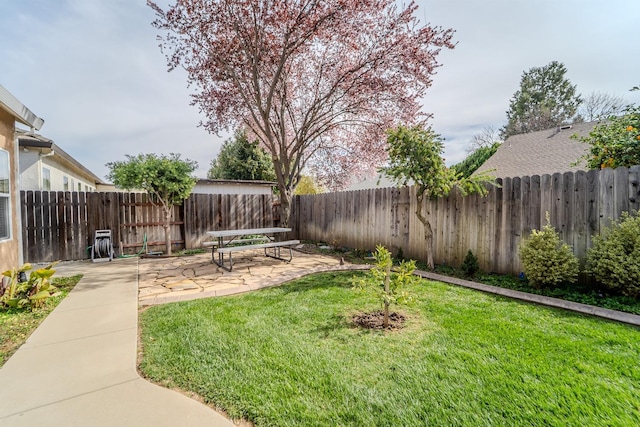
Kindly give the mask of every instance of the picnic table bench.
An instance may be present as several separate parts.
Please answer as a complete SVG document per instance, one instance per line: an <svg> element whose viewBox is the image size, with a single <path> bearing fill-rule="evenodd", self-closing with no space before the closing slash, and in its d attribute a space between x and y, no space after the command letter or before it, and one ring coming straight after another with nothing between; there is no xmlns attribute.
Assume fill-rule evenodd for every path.
<svg viewBox="0 0 640 427"><path fill-rule="evenodd" d="M232 253L234 252L257 249L264 249L265 256L282 260L287 262L291 261L293 256L292 247L300 243L299 240L276 241L276 235L292 231L288 228L276 227L272 228L246 229L210 231L206 233L217 240L210 242L205 242L205 246L212 246L212 262L229 271L232 271L233 265ZM281 256L281 248L286 248L290 251L288 259ZM225 254L228 254L228 268L225 262ZM242 239L241 236L257 236L247 239ZM267 251L273 248L273 255Z"/></svg>

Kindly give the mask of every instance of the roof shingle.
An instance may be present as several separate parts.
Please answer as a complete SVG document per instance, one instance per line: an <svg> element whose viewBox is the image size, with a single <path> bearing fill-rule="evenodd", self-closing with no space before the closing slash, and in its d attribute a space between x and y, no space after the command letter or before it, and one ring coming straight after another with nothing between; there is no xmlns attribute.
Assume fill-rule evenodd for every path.
<svg viewBox="0 0 640 427"><path fill-rule="evenodd" d="M590 146L570 137L575 134L586 136L598 122L572 124L568 127L556 128L511 136L501 145L494 155L487 160L474 174L492 170L490 174L498 178L540 175L582 170L587 170L584 160L575 165L576 161L588 152Z"/></svg>

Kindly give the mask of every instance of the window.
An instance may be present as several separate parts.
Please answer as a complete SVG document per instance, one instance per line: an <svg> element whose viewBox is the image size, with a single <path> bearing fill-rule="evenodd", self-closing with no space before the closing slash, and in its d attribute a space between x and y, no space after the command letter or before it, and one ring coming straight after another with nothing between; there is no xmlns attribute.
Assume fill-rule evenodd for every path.
<svg viewBox="0 0 640 427"><path fill-rule="evenodd" d="M51 191L51 174L50 169L46 168L43 167L42 172L42 177L43 181L42 186L43 191Z"/></svg>
<svg viewBox="0 0 640 427"><path fill-rule="evenodd" d="M88 185L85 185L85 191L88 192L89 192L89 188Z"/></svg>
<svg viewBox="0 0 640 427"><path fill-rule="evenodd" d="M63 176L63 191L69 191L69 178L67 176Z"/></svg>
<svg viewBox="0 0 640 427"><path fill-rule="evenodd" d="M82 185L79 181L78 183L78 192L81 192L82 190Z"/></svg>
<svg viewBox="0 0 640 427"><path fill-rule="evenodd" d="M0 150L0 240L5 240L11 238L10 192L10 178L9 153L4 150Z"/></svg>

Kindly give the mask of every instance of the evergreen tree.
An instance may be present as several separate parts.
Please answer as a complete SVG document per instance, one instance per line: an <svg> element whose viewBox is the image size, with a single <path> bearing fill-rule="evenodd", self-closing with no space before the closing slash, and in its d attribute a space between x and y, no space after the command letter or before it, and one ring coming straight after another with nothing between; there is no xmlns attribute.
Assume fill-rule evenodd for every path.
<svg viewBox="0 0 640 427"><path fill-rule="evenodd" d="M471 175L495 153L501 144L500 142L495 142L490 146L484 146L477 149L470 154L461 162L451 166L451 169L455 170L461 177L466 178L470 177Z"/></svg>
<svg viewBox="0 0 640 427"><path fill-rule="evenodd" d="M512 135L547 129L557 126L573 119L582 101L579 94L576 94L576 87L565 76L567 69L561 62L554 61L543 67L534 67L523 73L520 84L520 88L512 97L507 115L507 123L502 129L503 140Z"/></svg>
<svg viewBox="0 0 640 427"><path fill-rule="evenodd" d="M207 175L209 179L252 180L275 181L275 174L272 160L265 150L260 147L257 141L250 142L245 130L238 130L234 136L223 143L220 153L211 163L211 167Z"/></svg>

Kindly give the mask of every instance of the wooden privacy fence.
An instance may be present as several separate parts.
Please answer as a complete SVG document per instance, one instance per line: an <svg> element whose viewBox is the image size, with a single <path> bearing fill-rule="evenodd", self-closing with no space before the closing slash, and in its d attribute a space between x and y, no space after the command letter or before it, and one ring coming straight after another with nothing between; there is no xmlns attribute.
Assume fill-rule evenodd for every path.
<svg viewBox="0 0 640 427"><path fill-rule="evenodd" d="M145 193L119 193L47 192L21 191L23 256L26 262L48 262L56 260L74 260L90 258L89 248L93 243L96 230L108 229L112 232L114 248L117 254L133 254L141 251L145 242L148 250L164 250L164 231L162 227L164 216L161 208L152 204ZM272 210L273 200L272 195L210 195L194 194L181 206L174 207L171 231L173 249L198 248L206 237L205 231L232 228L273 227L274 217Z"/></svg>
<svg viewBox="0 0 640 427"><path fill-rule="evenodd" d="M490 187L487 198L474 195L463 197L456 190L447 197L425 202L424 210L432 225L434 233L434 259L436 263L459 266L469 248L478 256L481 268L486 271L515 274L523 270L517 252L520 241L534 229L539 229L546 224L545 213L549 213L551 222L565 242L573 246L574 252L583 263L593 235L599 234L602 227L625 212L640 209L640 167L636 166L629 169L624 168L505 179L499 180L502 188ZM323 241L340 246L370 250L380 243L395 251L402 249L404 256L425 261L424 234L423 227L415 215L415 187L375 189L305 196L297 196L294 201L292 222L299 239Z"/></svg>

